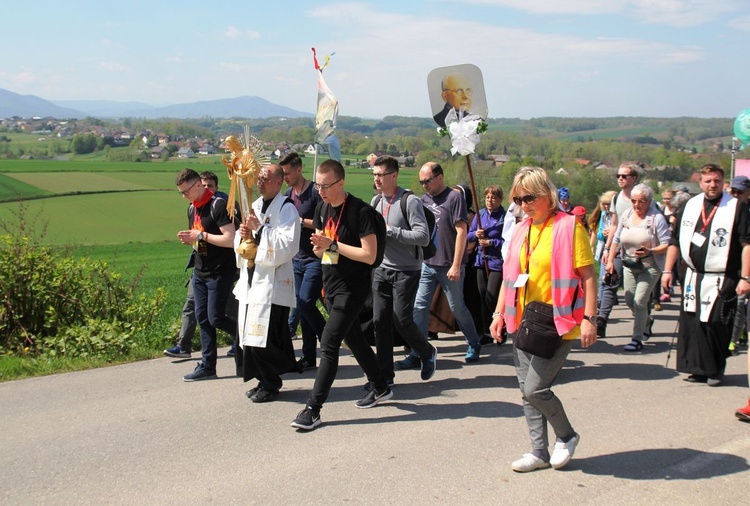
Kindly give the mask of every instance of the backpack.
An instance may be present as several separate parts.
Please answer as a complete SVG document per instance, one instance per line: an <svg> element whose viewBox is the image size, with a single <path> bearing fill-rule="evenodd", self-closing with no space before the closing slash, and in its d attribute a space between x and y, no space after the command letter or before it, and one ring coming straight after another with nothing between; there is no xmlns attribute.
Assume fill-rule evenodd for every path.
<svg viewBox="0 0 750 506"><path fill-rule="evenodd" d="M375 227L375 232L377 245L375 262L370 266L373 268L380 266L384 257L386 242L386 225L383 217L374 207L358 198L354 197L354 202L358 201L360 205L365 206L370 214ZM321 222L325 222L325 218L330 212L330 205L322 201L318 205L316 212L321 218ZM347 223L350 230L357 230L357 216L359 209L358 207L354 213L347 213Z"/></svg>
<svg viewBox="0 0 750 506"><path fill-rule="evenodd" d="M429 238L429 243L425 246L415 246L415 248L421 248L424 260L431 258L437 253L437 233L436 218L433 212L429 208L424 205L423 201L419 199L420 204L422 204L427 226ZM401 211L407 222L407 227L411 230L411 226L408 222L407 205L409 196L413 195L417 198L411 190L405 189L400 202ZM376 208L383 196L379 194L374 203L374 207ZM419 258L418 250L415 250L415 257Z"/></svg>

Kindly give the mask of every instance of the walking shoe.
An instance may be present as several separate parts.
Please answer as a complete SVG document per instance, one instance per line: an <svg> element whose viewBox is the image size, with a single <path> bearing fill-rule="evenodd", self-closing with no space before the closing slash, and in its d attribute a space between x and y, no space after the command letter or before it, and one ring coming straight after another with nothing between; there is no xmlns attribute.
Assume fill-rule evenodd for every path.
<svg viewBox="0 0 750 506"><path fill-rule="evenodd" d="M263 403L272 401L278 395L279 391L273 391L261 388L255 392L250 398L253 403Z"/></svg>
<svg viewBox="0 0 750 506"><path fill-rule="evenodd" d="M560 469L569 463L573 456L580 439L580 435L576 432L571 439L566 443L558 440L555 444L554 450L550 459L550 465L555 469Z"/></svg>
<svg viewBox="0 0 750 506"><path fill-rule="evenodd" d="M434 374L436 369L436 365L437 349L433 345L431 355L429 358L421 360L421 380L425 381L429 380Z"/></svg>
<svg viewBox="0 0 750 506"><path fill-rule="evenodd" d="M370 390L364 398L356 402L356 408L369 408L373 407L377 405L381 402L391 399L393 397L393 393L388 386L385 390L378 394L374 389Z"/></svg>
<svg viewBox="0 0 750 506"><path fill-rule="evenodd" d="M318 366L316 366L316 361L314 360L310 360L303 358L298 361L298 366L299 368L300 366L303 371L305 370L314 369Z"/></svg>
<svg viewBox="0 0 750 506"><path fill-rule="evenodd" d="M368 381L363 385L363 389L368 392L372 390L372 384ZM395 384L393 379L390 379L386 382L388 387L393 387Z"/></svg>
<svg viewBox="0 0 750 506"><path fill-rule="evenodd" d="M708 386L712 387L716 387L721 385L723 378L723 374L719 374L717 375L711 376L707 378L706 382Z"/></svg>
<svg viewBox="0 0 750 506"><path fill-rule="evenodd" d="M669 294L662 294L660 297L660 302L671 302L671 298Z"/></svg>
<svg viewBox="0 0 750 506"><path fill-rule="evenodd" d="M750 398L747 405L743 407L736 410L735 414L738 419L742 421L749 422L750 422Z"/></svg>
<svg viewBox="0 0 750 506"><path fill-rule="evenodd" d="M479 360L480 356L481 345L477 345L475 346L469 345L465 357L465 362L468 363L476 362Z"/></svg>
<svg viewBox="0 0 750 506"><path fill-rule="evenodd" d="M700 375L692 374L685 378L684 377L684 381L692 383L706 383L708 378L706 376Z"/></svg>
<svg viewBox="0 0 750 506"><path fill-rule="evenodd" d="M236 354L236 345L233 343L227 353L227 357L234 357Z"/></svg>
<svg viewBox="0 0 750 506"><path fill-rule="evenodd" d="M296 417L291 424L292 427L304 430L312 430L322 423L319 412L312 407L306 406Z"/></svg>
<svg viewBox="0 0 750 506"><path fill-rule="evenodd" d="M662 311L662 307L660 302L655 302L653 305L653 310L656 311Z"/></svg>
<svg viewBox="0 0 750 506"><path fill-rule="evenodd" d="M255 387L247 391L245 394L248 398L252 398L252 396L256 394L261 388L260 384Z"/></svg>
<svg viewBox="0 0 750 506"><path fill-rule="evenodd" d="M491 344L495 342L491 335L492 334L486 333L480 338L480 345L486 345Z"/></svg>
<svg viewBox="0 0 750 506"><path fill-rule="evenodd" d="M421 362L420 358L416 355L411 354L404 359L400 361L395 362L395 367L400 370L417 369L421 368Z"/></svg>
<svg viewBox="0 0 750 506"><path fill-rule="evenodd" d="M739 355L739 346L733 339L729 344L729 350L732 356L736 356Z"/></svg>
<svg viewBox="0 0 750 506"><path fill-rule="evenodd" d="M643 345L641 341L634 339L630 343L624 346L624 351L633 352L637 351L641 351L643 349Z"/></svg>
<svg viewBox="0 0 750 506"><path fill-rule="evenodd" d="M550 468L550 463L543 460L530 453L528 453L523 455L523 457L517 460L512 463L512 470L516 472L528 472L540 469Z"/></svg>
<svg viewBox="0 0 750 506"><path fill-rule="evenodd" d="M191 358L191 352L185 350L179 345L175 345L174 347L164 350L163 354L168 357L181 358Z"/></svg>
<svg viewBox="0 0 750 506"><path fill-rule="evenodd" d="M196 367L194 371L184 376L183 379L186 382L191 382L217 378L216 371L207 369L201 361Z"/></svg>

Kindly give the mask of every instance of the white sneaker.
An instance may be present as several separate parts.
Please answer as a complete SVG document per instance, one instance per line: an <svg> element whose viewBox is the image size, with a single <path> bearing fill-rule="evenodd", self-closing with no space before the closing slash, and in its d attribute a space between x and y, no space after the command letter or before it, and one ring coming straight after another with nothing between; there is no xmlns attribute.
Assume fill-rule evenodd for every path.
<svg viewBox="0 0 750 506"><path fill-rule="evenodd" d="M569 463L573 456L580 439L580 435L577 433L566 443L559 441L556 442L550 461L551 466L556 469L560 469Z"/></svg>
<svg viewBox="0 0 750 506"><path fill-rule="evenodd" d="M550 467L550 464L530 453L526 453L522 458L517 460L512 463L512 470L518 472L528 472L540 469L544 469Z"/></svg>

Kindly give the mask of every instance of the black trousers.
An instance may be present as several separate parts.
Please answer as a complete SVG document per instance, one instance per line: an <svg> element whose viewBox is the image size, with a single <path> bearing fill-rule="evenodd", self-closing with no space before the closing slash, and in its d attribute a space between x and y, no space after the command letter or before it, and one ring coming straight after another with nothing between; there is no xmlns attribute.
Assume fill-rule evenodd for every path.
<svg viewBox="0 0 750 506"><path fill-rule="evenodd" d="M345 292L327 293L326 298L329 317L324 328L321 340L320 362L312 392L310 394L307 405L317 410L321 409L329 394L337 373L339 360L339 354L341 345L344 340L376 391L380 392L386 389L387 385L378 365L376 355L363 336L359 320L359 316L362 309L370 287L362 287L361 293L354 294Z"/></svg>

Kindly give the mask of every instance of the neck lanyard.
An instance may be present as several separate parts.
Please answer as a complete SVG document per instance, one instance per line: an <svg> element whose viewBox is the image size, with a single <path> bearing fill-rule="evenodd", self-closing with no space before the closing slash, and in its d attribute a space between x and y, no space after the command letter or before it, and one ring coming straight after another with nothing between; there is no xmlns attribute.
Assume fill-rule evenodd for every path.
<svg viewBox="0 0 750 506"><path fill-rule="evenodd" d="M701 207L701 211L702 227L699 234L703 235L711 222L721 202L719 201L713 209L707 218L705 212L705 205Z"/></svg>
<svg viewBox="0 0 750 506"><path fill-rule="evenodd" d="M525 270L527 275L529 273L530 257L533 252L538 245L541 239L542 234L549 222L553 215L554 214L550 213L541 228L535 243L532 248L530 243L531 235L531 230L533 226L533 222L529 226L526 242L526 266Z"/></svg>
<svg viewBox="0 0 750 506"><path fill-rule="evenodd" d="M387 221L387 216L390 208L395 199L396 193L395 191L394 193L387 205L387 207L383 202L381 207L384 207L384 211L381 213L384 219ZM384 203L384 198L383 201Z"/></svg>
<svg viewBox="0 0 750 506"><path fill-rule="evenodd" d="M300 203L300 199L299 197L300 193L297 192L295 188L292 188L291 194L293 203L296 209L297 208L298 208ZM302 193L304 193L305 189L305 185L303 182L302 189Z"/></svg>
<svg viewBox="0 0 750 506"><path fill-rule="evenodd" d="M327 237L336 240L338 240L337 232L340 224L341 219L343 215L346 202L345 200L341 207L338 219L336 222L334 228L334 223L332 218L329 214L324 232ZM331 205L330 213L333 214L333 208Z"/></svg>

